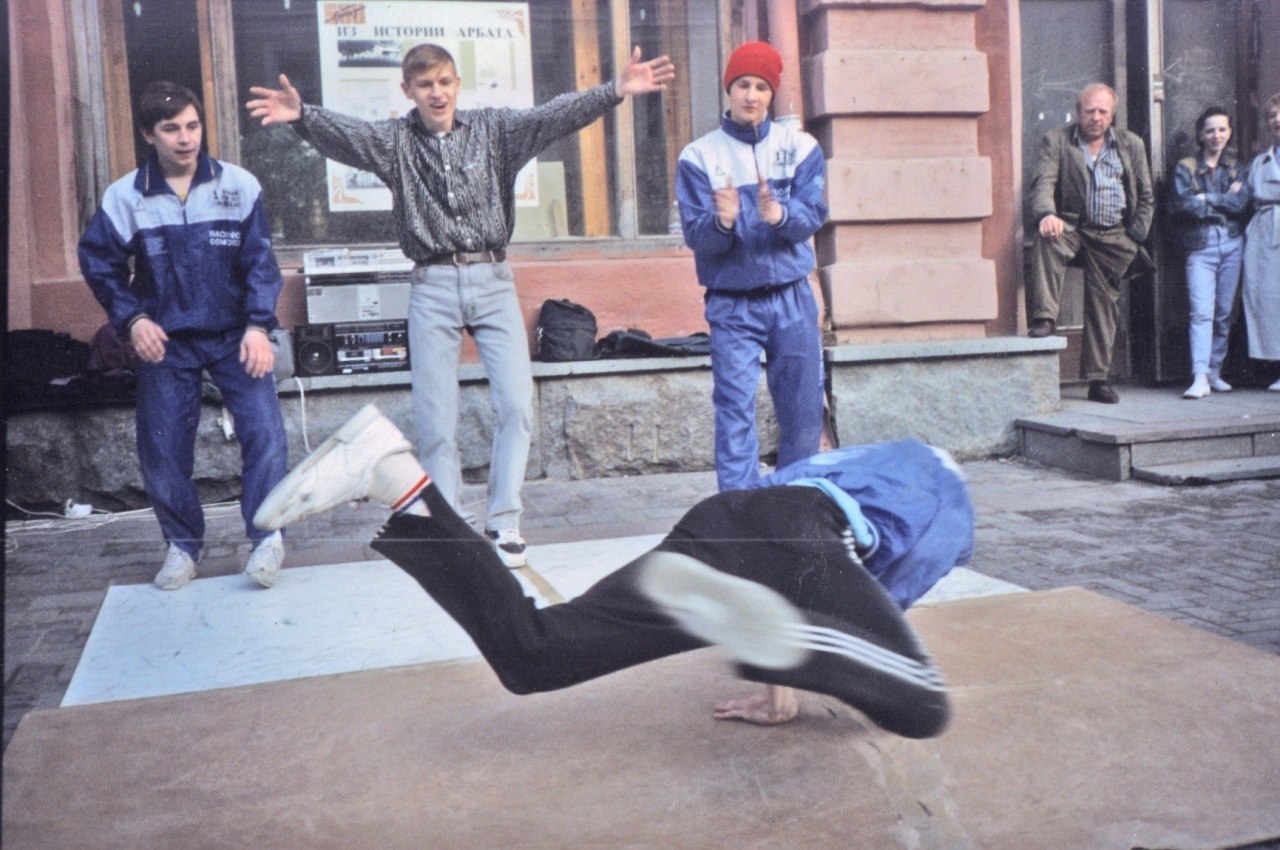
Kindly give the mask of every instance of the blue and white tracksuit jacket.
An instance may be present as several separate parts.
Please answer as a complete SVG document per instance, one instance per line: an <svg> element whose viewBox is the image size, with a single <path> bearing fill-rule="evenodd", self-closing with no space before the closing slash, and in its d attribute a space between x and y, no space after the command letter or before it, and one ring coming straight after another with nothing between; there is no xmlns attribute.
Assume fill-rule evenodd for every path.
<svg viewBox="0 0 1280 850"><path fill-rule="evenodd" d="M767 120L755 127L736 124L726 116L720 128L687 145L679 158L676 188L685 242L694 252L698 280L706 289L706 316L711 333L716 468L720 490L748 488L758 480L759 448L755 423L755 399L761 352L768 358L767 380L780 430L778 465L783 466L816 453L822 429L823 374L818 308L806 279L816 264L809 240L826 220L824 155L813 136ZM716 214L713 192L730 184L737 189L741 208L733 228L723 228ZM759 181L766 178L773 196L784 210L778 225L765 224L758 215Z"/></svg>
<svg viewBox="0 0 1280 850"><path fill-rule="evenodd" d="M119 334L145 316L158 324L168 337L161 363L137 362L137 441L142 477L166 541L197 559L203 546L204 518L192 473L203 373L208 372L233 416L244 462L241 507L247 536L256 543L268 534L251 524L256 509L287 471L287 443L273 375L251 378L239 360L240 343L250 325L270 332L278 325L274 310L283 282L272 250L259 182L243 168L217 161L202 153L185 202L168 186L154 152L145 165L109 186L101 204L82 237L78 250L82 274Z"/></svg>
<svg viewBox="0 0 1280 850"><path fill-rule="evenodd" d="M170 335L187 331L223 331L255 325L268 330L276 328L275 307L283 283L270 243L270 230L263 208L261 186L253 175L238 166L220 162L202 154L185 203L168 187L154 153L144 166L111 184L79 243L79 255L82 273L115 329L122 333L141 316L148 316ZM136 266L132 274L128 265L132 257Z"/></svg>
<svg viewBox="0 0 1280 850"><path fill-rule="evenodd" d="M955 566L968 563L973 551L975 515L963 474L948 453L916 441L901 441L849 447L821 453L781 469L761 480L759 486L804 485L820 488L840 506L849 519L856 550L866 567L901 608L906 609L932 587Z"/></svg>

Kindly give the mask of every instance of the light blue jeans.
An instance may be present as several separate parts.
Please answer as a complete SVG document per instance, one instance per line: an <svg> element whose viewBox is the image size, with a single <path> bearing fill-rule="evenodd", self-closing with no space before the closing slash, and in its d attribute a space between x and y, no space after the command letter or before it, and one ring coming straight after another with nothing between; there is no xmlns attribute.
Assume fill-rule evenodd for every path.
<svg viewBox="0 0 1280 850"><path fill-rule="evenodd" d="M506 262L487 264L417 266L412 273L408 323L415 427L421 463L451 506L471 523L475 514L460 502L461 464L457 440L459 409L458 367L463 331L469 331L475 342L489 383L494 427L487 486L487 527L497 530L519 527L522 510L520 492L526 471L531 439L533 383L528 340L515 289L513 272Z"/></svg>
<svg viewBox="0 0 1280 850"><path fill-rule="evenodd" d="M1231 316L1240 280L1243 244L1243 238L1227 236L1224 229L1214 228L1220 231L1208 247L1189 253L1186 260L1186 274L1190 307L1190 344L1193 375L1202 374L1219 375L1227 350Z"/></svg>

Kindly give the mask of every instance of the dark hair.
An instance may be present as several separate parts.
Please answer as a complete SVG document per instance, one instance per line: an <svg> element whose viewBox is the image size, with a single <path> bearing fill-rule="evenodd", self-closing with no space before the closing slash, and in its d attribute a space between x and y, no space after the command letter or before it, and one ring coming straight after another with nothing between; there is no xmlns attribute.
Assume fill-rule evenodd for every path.
<svg viewBox="0 0 1280 850"><path fill-rule="evenodd" d="M186 87L167 81L156 81L147 86L140 98L137 107L137 120L139 129L147 133L151 133L156 124L161 121L173 118L189 106L194 107L203 126L205 119L205 115L202 105L194 93Z"/></svg>
<svg viewBox="0 0 1280 850"><path fill-rule="evenodd" d="M1203 149L1203 142L1199 140L1200 133L1202 132L1209 118L1217 116L1222 116L1227 119L1228 129L1231 129L1232 124L1229 112L1224 108L1217 106L1210 106L1203 111L1196 120L1195 131L1198 146Z"/></svg>
<svg viewBox="0 0 1280 850"><path fill-rule="evenodd" d="M438 45L430 43L423 43L411 48L405 55L402 61L402 73L404 82L409 83L418 75L442 64L448 64L456 70L456 63L449 51Z"/></svg>

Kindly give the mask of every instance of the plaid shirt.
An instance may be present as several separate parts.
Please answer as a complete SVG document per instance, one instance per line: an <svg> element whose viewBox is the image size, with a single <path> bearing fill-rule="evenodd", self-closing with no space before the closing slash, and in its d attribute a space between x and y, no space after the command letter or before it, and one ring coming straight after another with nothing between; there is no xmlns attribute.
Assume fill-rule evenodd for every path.
<svg viewBox="0 0 1280 850"><path fill-rule="evenodd" d="M1077 126L1074 141L1080 148L1089 167L1091 178L1087 194L1087 222L1095 227L1110 228L1122 223L1125 206L1124 170L1112 131L1108 129L1104 137L1102 148L1095 160L1088 146L1080 137Z"/></svg>
<svg viewBox="0 0 1280 850"><path fill-rule="evenodd" d="M441 136L428 132L418 118L416 108L403 118L367 122L311 105L304 106L302 117L292 126L322 154L350 166L372 172L391 189L398 244L409 259L420 263L442 254L502 249L508 244L515 226L514 181L520 168L547 145L590 124L619 102L612 81L583 91L563 94L533 109L481 109L456 112L454 130Z"/></svg>

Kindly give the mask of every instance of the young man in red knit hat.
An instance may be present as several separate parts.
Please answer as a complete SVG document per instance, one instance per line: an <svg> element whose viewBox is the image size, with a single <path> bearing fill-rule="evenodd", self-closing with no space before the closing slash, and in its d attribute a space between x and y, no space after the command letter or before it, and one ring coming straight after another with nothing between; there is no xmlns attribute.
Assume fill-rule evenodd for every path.
<svg viewBox="0 0 1280 850"><path fill-rule="evenodd" d="M815 139L791 125L772 122L768 111L783 74L781 54L765 42L747 42L732 52L723 77L730 105L720 127L688 145L680 155L676 183L684 239L694 253L698 280L705 289L705 315L710 327L715 419L715 463L720 490L748 489L759 480L759 451L755 416L760 354L767 355L767 381L780 431L778 468L816 453L823 428L823 367L817 305L807 280L816 263L809 240L827 218L824 201L825 159Z"/></svg>

